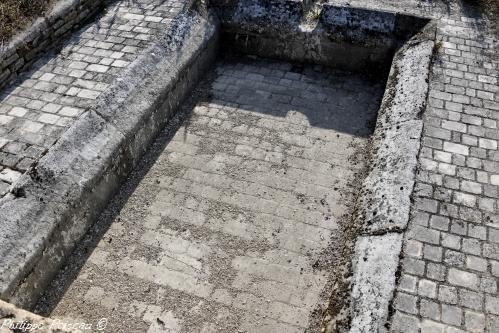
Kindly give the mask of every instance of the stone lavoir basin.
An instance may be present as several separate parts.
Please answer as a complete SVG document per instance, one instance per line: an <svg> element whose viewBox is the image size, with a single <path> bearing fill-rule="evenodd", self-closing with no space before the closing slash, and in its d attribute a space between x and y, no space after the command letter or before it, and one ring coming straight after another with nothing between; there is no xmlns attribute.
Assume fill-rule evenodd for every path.
<svg viewBox="0 0 499 333"><path fill-rule="evenodd" d="M82 194L80 200L91 213L71 219L70 210L64 228L56 223L47 232L52 242L43 253L35 253L30 271L21 269L5 292L12 301L53 319L93 324L106 317L107 330L115 332L318 332L325 328L337 332L373 324L369 318L386 315L386 307L373 308L369 292L389 298L390 288L378 286L366 272L376 272L380 261L369 257L382 244L385 258L397 257L408 212L426 94L429 62L433 45L431 27L426 19L383 12L323 5L318 15L311 19L301 1L260 1L214 2L207 8L197 8L179 16L166 34L114 85L97 107L97 115L109 121L127 138L121 153L108 160L115 165L129 165L121 170L108 168L93 185L101 194ZM395 263L384 267L375 280L396 272ZM371 281L370 292L362 288ZM133 169L124 183L119 182ZM78 122L71 130L78 133ZM60 254L56 260L46 256Z"/></svg>
<svg viewBox="0 0 499 333"><path fill-rule="evenodd" d="M309 318L329 289L327 283L339 261L337 251L345 240L342 228L351 221L353 203L366 163L366 150L383 91L381 82L367 80L361 76L311 65L298 65L280 61L238 58L233 61L218 61L206 85L203 97L184 110L185 118L155 150L154 162L132 179L138 186L113 201L109 212L102 217L73 255L73 260L49 289L46 301L42 299L41 310L54 317L78 317L95 322L102 316L112 318L113 331L161 331L162 325L188 332L204 329L208 332L296 332L306 329L311 323Z"/></svg>

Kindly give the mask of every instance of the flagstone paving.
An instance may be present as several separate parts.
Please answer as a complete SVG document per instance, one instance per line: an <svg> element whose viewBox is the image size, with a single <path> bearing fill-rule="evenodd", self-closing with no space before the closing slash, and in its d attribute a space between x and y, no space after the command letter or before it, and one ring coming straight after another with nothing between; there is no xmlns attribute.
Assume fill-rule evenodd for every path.
<svg viewBox="0 0 499 333"><path fill-rule="evenodd" d="M21 76L14 85L0 93L0 197L17 178L42 156L85 109L89 107L108 86L151 42L158 31L162 31L181 8L183 1L141 0L122 0L108 6L102 15L73 35L60 49L48 53L34 65L32 70Z"/></svg>

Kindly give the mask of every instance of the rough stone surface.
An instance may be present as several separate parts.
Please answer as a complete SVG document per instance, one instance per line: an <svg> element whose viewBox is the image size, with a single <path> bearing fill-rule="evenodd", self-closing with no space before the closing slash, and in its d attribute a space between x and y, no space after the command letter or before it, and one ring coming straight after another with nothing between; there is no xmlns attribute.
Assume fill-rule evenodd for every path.
<svg viewBox="0 0 499 333"><path fill-rule="evenodd" d="M359 200L358 218L362 220L363 232L367 234L380 234L389 231L404 231L407 225L411 203L410 199L414 186L416 169L423 123L421 116L427 102L430 64L434 45L434 29L427 26L427 31L421 33L409 40L396 54L391 69L382 103L379 112L375 131L372 142L371 160L372 166L369 174L364 181Z"/></svg>
<svg viewBox="0 0 499 333"><path fill-rule="evenodd" d="M168 327L173 332L299 332L309 327L319 329L320 322L310 314L327 300L330 288L327 283L337 260L336 248L344 241L342 230L350 221L356 173L363 169L365 154L362 149L371 133L382 92L382 86L351 74L316 67L264 61L226 61L218 65L212 82L207 83L208 94L203 94L194 106L187 105L178 127L169 127L169 135L145 159L150 165L140 167L86 240L73 255L74 261L60 275L38 308L56 318L75 317L89 320L98 316L109 316L113 331L154 331Z"/></svg>

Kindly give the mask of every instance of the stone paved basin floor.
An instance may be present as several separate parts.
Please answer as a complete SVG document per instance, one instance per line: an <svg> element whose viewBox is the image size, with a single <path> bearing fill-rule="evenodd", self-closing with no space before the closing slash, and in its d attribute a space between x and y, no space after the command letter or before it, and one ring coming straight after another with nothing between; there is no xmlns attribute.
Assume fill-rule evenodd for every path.
<svg viewBox="0 0 499 333"><path fill-rule="evenodd" d="M328 281L338 263L335 255L343 240L342 229L349 220L349 215L359 179L365 165L365 149L372 131L384 86L355 75L326 69L257 59L241 59L237 62L229 60L221 61L161 136L95 226L78 247L37 307L37 311L55 318L94 321L102 317L109 317L109 331L118 332L319 332L320 328L314 312L329 293Z"/></svg>

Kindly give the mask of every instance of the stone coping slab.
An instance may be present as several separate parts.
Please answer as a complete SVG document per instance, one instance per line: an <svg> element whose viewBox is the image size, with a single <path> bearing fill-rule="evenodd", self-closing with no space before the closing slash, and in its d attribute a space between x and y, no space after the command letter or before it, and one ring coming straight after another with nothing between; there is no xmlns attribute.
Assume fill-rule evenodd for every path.
<svg viewBox="0 0 499 333"><path fill-rule="evenodd" d="M357 217L364 221L363 234L381 234L394 230L403 231L406 227L409 214L410 202L410 196L413 188L422 127L422 114L426 106L429 83L429 74L434 45L435 33L435 26L428 26L425 30L408 41L395 55L390 72L381 106L378 115L376 127L372 141L372 167L364 182L364 186L359 199L360 205Z"/></svg>

